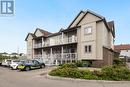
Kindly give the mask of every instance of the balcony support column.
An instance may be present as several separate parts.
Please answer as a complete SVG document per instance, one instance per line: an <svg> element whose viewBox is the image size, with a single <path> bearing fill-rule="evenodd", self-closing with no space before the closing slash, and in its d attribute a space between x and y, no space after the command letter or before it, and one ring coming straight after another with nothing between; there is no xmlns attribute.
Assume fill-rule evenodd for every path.
<svg viewBox="0 0 130 87"><path fill-rule="evenodd" d="M44 38L42 36L42 48L44 45Z"/></svg>
<svg viewBox="0 0 130 87"><path fill-rule="evenodd" d="M63 45L61 48L61 65L63 62L62 63L63 60Z"/></svg>
<svg viewBox="0 0 130 87"><path fill-rule="evenodd" d="M50 48L50 55L51 53L50 57L52 58L50 58L51 64L52 66L53 62L53 59L52 48Z"/></svg>
<svg viewBox="0 0 130 87"><path fill-rule="evenodd" d="M44 58L43 53L44 55L44 50L42 48L42 58L44 62L43 56Z"/></svg>
<svg viewBox="0 0 130 87"><path fill-rule="evenodd" d="M33 49L31 53L31 56L33 60L35 56L35 50ZM33 38L32 43L32 47L35 48L35 40Z"/></svg>

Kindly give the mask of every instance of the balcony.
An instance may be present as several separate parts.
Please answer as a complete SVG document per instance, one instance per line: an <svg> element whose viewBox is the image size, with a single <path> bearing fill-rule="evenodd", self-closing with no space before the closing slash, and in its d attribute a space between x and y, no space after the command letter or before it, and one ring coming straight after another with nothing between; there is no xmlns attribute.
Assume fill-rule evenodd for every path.
<svg viewBox="0 0 130 87"><path fill-rule="evenodd" d="M60 59L65 60L77 60L77 53L63 53L63 56L62 53L58 53L54 54L50 55L52 54L45 54L41 55L41 54L34 55L34 58L44 58L45 61L45 59L54 60L62 60Z"/></svg>
<svg viewBox="0 0 130 87"><path fill-rule="evenodd" d="M48 41L45 42L45 46L49 46L60 45L65 44L76 43L77 41L77 37L75 36L74 36L67 38L63 38L63 40L61 39L56 39Z"/></svg>
<svg viewBox="0 0 130 87"><path fill-rule="evenodd" d="M40 54L36 55L34 55L34 58L42 58L42 55Z"/></svg>
<svg viewBox="0 0 130 87"><path fill-rule="evenodd" d="M74 37L64 38L63 40L63 44L66 44L73 43L77 42L77 37L75 35Z"/></svg>

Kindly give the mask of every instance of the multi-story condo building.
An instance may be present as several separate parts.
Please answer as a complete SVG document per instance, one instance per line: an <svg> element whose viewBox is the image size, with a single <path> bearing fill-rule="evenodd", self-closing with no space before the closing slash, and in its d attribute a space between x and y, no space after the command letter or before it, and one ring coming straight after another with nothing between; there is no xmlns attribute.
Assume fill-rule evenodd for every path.
<svg viewBox="0 0 130 87"><path fill-rule="evenodd" d="M54 64L60 64L66 62L72 61L81 60L91 61L93 66L94 66L98 67L106 65L111 65L113 61L114 51L113 52L114 46L115 30L114 25L114 21L107 22L105 18L105 17L102 16L89 10L85 11L81 11L71 23L68 27L67 29L60 29L59 32L55 33L51 33L47 31L37 28L34 33L29 33L26 38L25 40L27 41L27 58L31 58L29 59L36 58L42 58L46 65L47 64L53 65Z"/></svg>

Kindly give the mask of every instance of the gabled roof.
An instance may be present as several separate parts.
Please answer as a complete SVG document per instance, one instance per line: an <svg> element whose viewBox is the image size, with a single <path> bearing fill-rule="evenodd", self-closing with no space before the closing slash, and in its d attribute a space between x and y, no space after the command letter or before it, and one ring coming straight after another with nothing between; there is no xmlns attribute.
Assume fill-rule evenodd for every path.
<svg viewBox="0 0 130 87"><path fill-rule="evenodd" d="M78 25L86 15L88 13L89 13L96 16L97 17L101 19L104 19L104 17L92 11L88 10L86 11L80 11L79 13L71 23L68 28L70 28L70 27L76 20L80 15L81 13L85 14L83 16L76 25Z"/></svg>
<svg viewBox="0 0 130 87"><path fill-rule="evenodd" d="M34 33L34 36L37 30L38 30L42 33L44 37L46 37L51 34L53 34L45 30L38 28L37 28Z"/></svg>
<svg viewBox="0 0 130 87"><path fill-rule="evenodd" d="M72 22L69 26L68 29L69 29L71 25L75 22L79 15L82 13L84 14L76 25L77 27L79 23L83 20L85 16L89 13L101 19L101 21L103 21L108 30L111 31L111 32L114 38L115 36L115 30L114 25L114 21L107 22L105 18L105 17L102 16L92 11L88 10L86 11L80 11L79 13Z"/></svg>
<svg viewBox="0 0 130 87"><path fill-rule="evenodd" d="M101 19L104 19L104 17L92 11L88 10L85 12L84 10L84 15L79 21L76 25L78 25L88 13L89 13Z"/></svg>
<svg viewBox="0 0 130 87"><path fill-rule="evenodd" d="M36 37L33 33L28 33L27 38L26 36L25 40L26 42L28 37L30 34L33 38Z"/></svg>
<svg viewBox="0 0 130 87"><path fill-rule="evenodd" d="M123 44L119 45L115 45L114 48L116 50L130 50L130 44Z"/></svg>
<svg viewBox="0 0 130 87"><path fill-rule="evenodd" d="M75 18L70 24L68 27L69 29L70 27L80 15L81 13L85 14L85 11L80 11L79 13Z"/></svg>

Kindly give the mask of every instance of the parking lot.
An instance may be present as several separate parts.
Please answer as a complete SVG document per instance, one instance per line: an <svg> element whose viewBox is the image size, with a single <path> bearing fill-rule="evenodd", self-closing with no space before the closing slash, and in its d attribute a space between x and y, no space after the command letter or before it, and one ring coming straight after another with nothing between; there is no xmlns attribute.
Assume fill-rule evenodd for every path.
<svg viewBox="0 0 130 87"><path fill-rule="evenodd" d="M0 67L0 87L130 87L130 82L98 82L88 81L84 82L86 81L81 82L83 81L78 81L56 80L46 78L46 75L47 71L51 69L51 67L49 68L40 69L28 71L29 72L23 71L19 72L15 70L10 70L7 68ZM40 75L41 73L42 75L42 76Z"/></svg>

